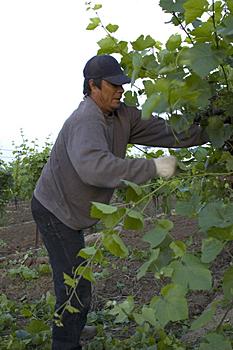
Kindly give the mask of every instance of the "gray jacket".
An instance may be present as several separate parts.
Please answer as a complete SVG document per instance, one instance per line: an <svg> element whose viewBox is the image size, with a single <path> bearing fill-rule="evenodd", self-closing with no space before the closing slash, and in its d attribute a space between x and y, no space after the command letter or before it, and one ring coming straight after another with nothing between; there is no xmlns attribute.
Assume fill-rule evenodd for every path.
<svg viewBox="0 0 233 350"><path fill-rule="evenodd" d="M152 117L148 120L141 120L141 111L134 107L130 107L122 103L119 109L111 116L105 116L96 104L90 97L86 97L79 106L65 122L52 149L50 157L42 172L35 189L34 193L39 202L50 211L65 224L74 229L83 229L93 225L98 221L90 217L91 201L109 203L115 188L120 187L122 179L131 181L141 185L156 176L156 168L153 160L143 159L125 159L127 143L163 147L187 147L202 144L208 141L199 126L193 125L187 133L178 134L179 144L174 136L174 132L168 127L163 119L156 117Z"/></svg>

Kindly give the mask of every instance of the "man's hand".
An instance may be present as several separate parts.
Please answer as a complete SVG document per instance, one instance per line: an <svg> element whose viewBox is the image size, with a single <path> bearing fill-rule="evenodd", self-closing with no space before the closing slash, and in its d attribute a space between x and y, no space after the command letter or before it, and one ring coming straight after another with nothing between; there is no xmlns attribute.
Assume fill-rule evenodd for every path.
<svg viewBox="0 0 233 350"><path fill-rule="evenodd" d="M167 179L168 179L174 175L176 170L177 160L174 156L165 156L167 157L162 157L155 159L153 159L155 163L157 176L166 178Z"/></svg>

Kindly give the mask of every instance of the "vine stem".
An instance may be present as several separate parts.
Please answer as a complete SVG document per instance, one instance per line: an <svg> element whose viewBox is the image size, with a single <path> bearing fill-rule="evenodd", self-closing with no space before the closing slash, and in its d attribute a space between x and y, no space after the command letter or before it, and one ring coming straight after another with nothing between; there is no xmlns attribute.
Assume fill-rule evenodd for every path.
<svg viewBox="0 0 233 350"><path fill-rule="evenodd" d="M134 145L135 148L147 155L148 155L148 152L147 152L136 145Z"/></svg>
<svg viewBox="0 0 233 350"><path fill-rule="evenodd" d="M172 13L173 15L176 19L180 25L182 30L184 31L190 40L193 45L194 45L194 42L192 38L188 32L185 27L182 23L180 19L178 17L175 12Z"/></svg>
<svg viewBox="0 0 233 350"><path fill-rule="evenodd" d="M103 23L97 11L95 11L95 15L96 15L100 22L100 24L102 28L105 32L110 39L111 37L112 42L113 41L117 48L119 48L119 47L117 39L112 36L106 28ZM123 55L120 49L119 52Z"/></svg>
<svg viewBox="0 0 233 350"><path fill-rule="evenodd" d="M76 292L76 289L78 285L80 282L81 278L84 278L83 275L85 271L94 261L94 256L96 255L93 255L90 259L86 259L81 263L80 263L76 269L77 270L79 267L84 265L84 269L83 270L82 275L78 275L78 277L76 280L77 272L75 272L74 277L72 278L76 279L75 282L75 286L72 290L68 298L59 308L55 310L55 314L60 315L59 316L61 319L66 309L65 306L70 303L73 297L75 296L82 307L83 305L81 301ZM94 248L95 246L97 250L101 247L102 243L102 241L100 241L101 237L98 237L94 245ZM62 310L63 311L59 314L60 310ZM99 243L98 247L97 244L97 243Z"/></svg>
<svg viewBox="0 0 233 350"><path fill-rule="evenodd" d="M213 0L212 3L212 20L214 29L214 33L216 44L216 48L219 49L219 37L218 37L216 24L215 17L215 0ZM220 64L220 66L223 72L224 77L227 90L229 91L229 85L227 75L223 64Z"/></svg>
<svg viewBox="0 0 233 350"><path fill-rule="evenodd" d="M182 175L182 178L191 178L200 177L215 176L215 177L222 176L229 176L233 174L233 170L232 172L222 173L206 173L191 175Z"/></svg>
<svg viewBox="0 0 233 350"><path fill-rule="evenodd" d="M223 64L220 64L220 66L222 69L225 80L227 90L229 91L229 85L227 75L224 67Z"/></svg>
<svg viewBox="0 0 233 350"><path fill-rule="evenodd" d="M233 307L233 301L231 301L231 302L228 306L226 311L220 321L220 322L216 328L216 331L219 331L226 317Z"/></svg>
<svg viewBox="0 0 233 350"><path fill-rule="evenodd" d="M75 286L72 290L67 300L56 310L55 309L55 314L59 316L60 318L61 319L66 309L65 306L70 303L73 297L74 297L75 295L78 300L78 302L82 305L81 301L78 296L76 292L76 289L85 271L94 261L94 254L90 259L83 261L78 267L82 266L85 262L84 271L83 269L82 275L79 275L75 282ZM164 183L156 189L145 196L137 202L135 204L132 208L127 211L126 212L118 221L115 225L116 226L120 223L133 208L137 205L138 205L148 197L150 197L155 193L158 191L168 183ZM97 251L102 245L101 235L96 241L93 247L98 246L96 247ZM76 274L75 273L74 278L76 278ZM62 311L59 315L60 310L62 310ZM96 244L99 243L98 245Z"/></svg>
<svg viewBox="0 0 233 350"><path fill-rule="evenodd" d="M216 46L218 50L219 48L219 39L217 33L216 23L215 18L215 1L213 0L212 3L212 19L214 30L214 34L216 42Z"/></svg>

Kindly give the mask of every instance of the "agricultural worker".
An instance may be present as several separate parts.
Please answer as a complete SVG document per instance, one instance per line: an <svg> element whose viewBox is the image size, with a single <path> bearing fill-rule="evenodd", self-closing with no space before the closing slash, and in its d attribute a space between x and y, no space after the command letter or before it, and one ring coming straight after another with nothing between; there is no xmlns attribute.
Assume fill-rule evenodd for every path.
<svg viewBox="0 0 233 350"><path fill-rule="evenodd" d="M42 172L35 189L32 201L32 213L48 252L53 273L56 301L56 309L60 309L67 299L67 289L64 283L64 273L72 276L74 270L83 260L76 255L84 246L84 239L83 230L95 224L97 220L90 217L90 208L93 201L109 204L115 188L121 187L122 179L131 181L137 184L142 184L156 177L170 178L175 172L176 166L176 159L171 156L154 159L125 159L127 143L161 147L187 147L202 144L208 141L199 126L193 125L188 132L175 135L163 119L153 116L148 120L142 120L141 111L134 107L130 107L121 101L124 84L130 83L130 78L124 73L116 59L109 55L99 55L91 58L86 64L84 70L84 99L73 113L65 122L52 149L50 157ZM53 326L52 343L52 350L81 350L80 337L85 325L91 298L91 286L88 280L82 279L76 290L77 298L73 298L72 305L80 310L79 314L65 311L63 317L63 327Z"/></svg>

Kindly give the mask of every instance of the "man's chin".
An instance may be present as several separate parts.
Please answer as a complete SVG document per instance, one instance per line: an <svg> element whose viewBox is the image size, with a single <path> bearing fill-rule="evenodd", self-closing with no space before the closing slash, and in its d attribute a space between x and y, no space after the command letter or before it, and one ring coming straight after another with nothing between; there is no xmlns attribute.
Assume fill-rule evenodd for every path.
<svg viewBox="0 0 233 350"><path fill-rule="evenodd" d="M112 111L114 111L118 109L119 109L119 108L121 104L120 100L118 103L114 103L114 105L112 105Z"/></svg>

